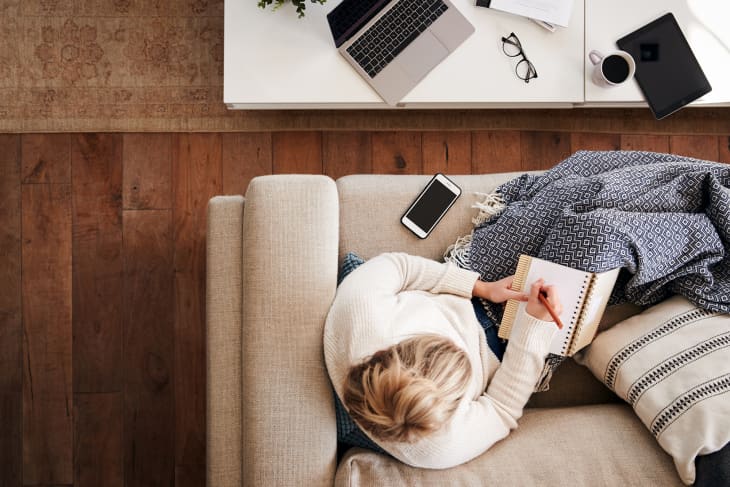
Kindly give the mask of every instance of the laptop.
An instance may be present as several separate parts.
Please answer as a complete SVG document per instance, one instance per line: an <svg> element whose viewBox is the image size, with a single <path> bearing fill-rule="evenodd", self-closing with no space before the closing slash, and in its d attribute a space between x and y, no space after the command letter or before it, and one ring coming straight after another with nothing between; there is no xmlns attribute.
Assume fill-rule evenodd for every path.
<svg viewBox="0 0 730 487"><path fill-rule="evenodd" d="M435 67L471 35L475 30L473 26L448 0L344 0L327 15L329 25L338 50L354 68L380 95L390 105L395 105Z"/></svg>

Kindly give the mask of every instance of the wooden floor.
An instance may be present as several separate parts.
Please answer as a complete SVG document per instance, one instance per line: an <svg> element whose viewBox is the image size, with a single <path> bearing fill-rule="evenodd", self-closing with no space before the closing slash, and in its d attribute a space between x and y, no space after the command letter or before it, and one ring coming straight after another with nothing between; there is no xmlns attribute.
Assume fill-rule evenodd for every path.
<svg viewBox="0 0 730 487"><path fill-rule="evenodd" d="M335 178L350 173L484 173L548 168L578 149L644 149L730 162L730 130L721 136L610 134L510 131L478 132L299 132L200 134L44 134L0 135L0 486L203 486L205 467L205 251L206 203L212 195L242 193L253 176L272 173L325 173Z"/></svg>

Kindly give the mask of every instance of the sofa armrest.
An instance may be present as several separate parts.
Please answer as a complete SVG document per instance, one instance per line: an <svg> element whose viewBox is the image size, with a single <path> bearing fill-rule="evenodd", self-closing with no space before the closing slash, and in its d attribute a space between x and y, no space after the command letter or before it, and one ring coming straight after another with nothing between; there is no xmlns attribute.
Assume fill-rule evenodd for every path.
<svg viewBox="0 0 730 487"><path fill-rule="evenodd" d="M207 485L219 487L240 486L242 478L241 403L241 337L242 323L241 319L242 297L241 289L242 227L244 200L241 196L224 196L211 199L208 206L206 295L207 349Z"/></svg>
<svg viewBox="0 0 730 487"><path fill-rule="evenodd" d="M243 486L333 485L336 464L336 423L333 398L323 356L323 332L325 319L335 294L338 262L339 206L336 186L329 177L310 175L277 175L254 178L248 186L243 224L242 391Z"/></svg>

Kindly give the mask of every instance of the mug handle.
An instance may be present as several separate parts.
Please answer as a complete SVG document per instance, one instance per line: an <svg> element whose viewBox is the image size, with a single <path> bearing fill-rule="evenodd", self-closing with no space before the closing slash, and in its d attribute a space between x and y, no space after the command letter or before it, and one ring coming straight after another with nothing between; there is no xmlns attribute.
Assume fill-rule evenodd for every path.
<svg viewBox="0 0 730 487"><path fill-rule="evenodd" d="M602 61L603 57L603 56L600 52L596 50L592 50L589 54L588 56L593 65L597 65L598 64Z"/></svg>

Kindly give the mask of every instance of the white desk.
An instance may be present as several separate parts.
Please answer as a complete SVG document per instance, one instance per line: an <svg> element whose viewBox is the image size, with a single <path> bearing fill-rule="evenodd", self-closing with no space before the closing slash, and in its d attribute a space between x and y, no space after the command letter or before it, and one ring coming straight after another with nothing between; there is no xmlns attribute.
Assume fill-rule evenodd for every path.
<svg viewBox="0 0 730 487"><path fill-rule="evenodd" d="M730 20L730 3L726 0L584 0L575 0L570 25L550 33L527 19L474 5L474 0L452 0L455 5L476 27L476 32L411 91L403 100L404 108L565 108L577 106L633 106L646 105L634 80L621 87L606 89L593 85L588 74L592 66L586 55L592 49L607 51L615 49L615 40L668 11L674 12L714 90L694 105L730 105L730 30L723 25ZM224 42L224 101L230 109L288 109L389 108L336 51L325 15L336 6L339 0L329 0L325 6L308 3L305 18L299 19L290 4L276 11L258 9L256 0L226 0ZM517 78L514 72L515 60L502 54L500 38L512 32L518 35L529 58L536 67L539 77L527 84Z"/></svg>
<svg viewBox="0 0 730 487"><path fill-rule="evenodd" d="M569 27L551 33L527 19L474 5L474 0L451 0L476 28L476 32L422 80L403 100L405 106L411 108L545 107L570 106L583 101L583 1L576 0ZM305 18L299 19L290 4L275 11L258 9L256 0L225 0L224 102L231 108L389 108L336 50L326 19L326 13L336 6L338 0L330 0L323 6L308 3ZM517 34L527 55L536 67L539 78L527 84L516 77L514 70L516 61L502 53L501 38L513 32Z"/></svg>
<svg viewBox="0 0 730 487"><path fill-rule="evenodd" d="M677 20L712 87L711 92L694 102L692 106L708 106L727 105L730 100L730 27L730 2L726 0L666 0L662 1L630 0L587 0L585 12L585 53L595 49L605 53L616 49L616 40L668 12L672 12ZM590 74L593 67L589 60L585 62L585 104L592 106L622 106L645 105L642 93L635 80L618 87L607 89L596 86L590 80Z"/></svg>

